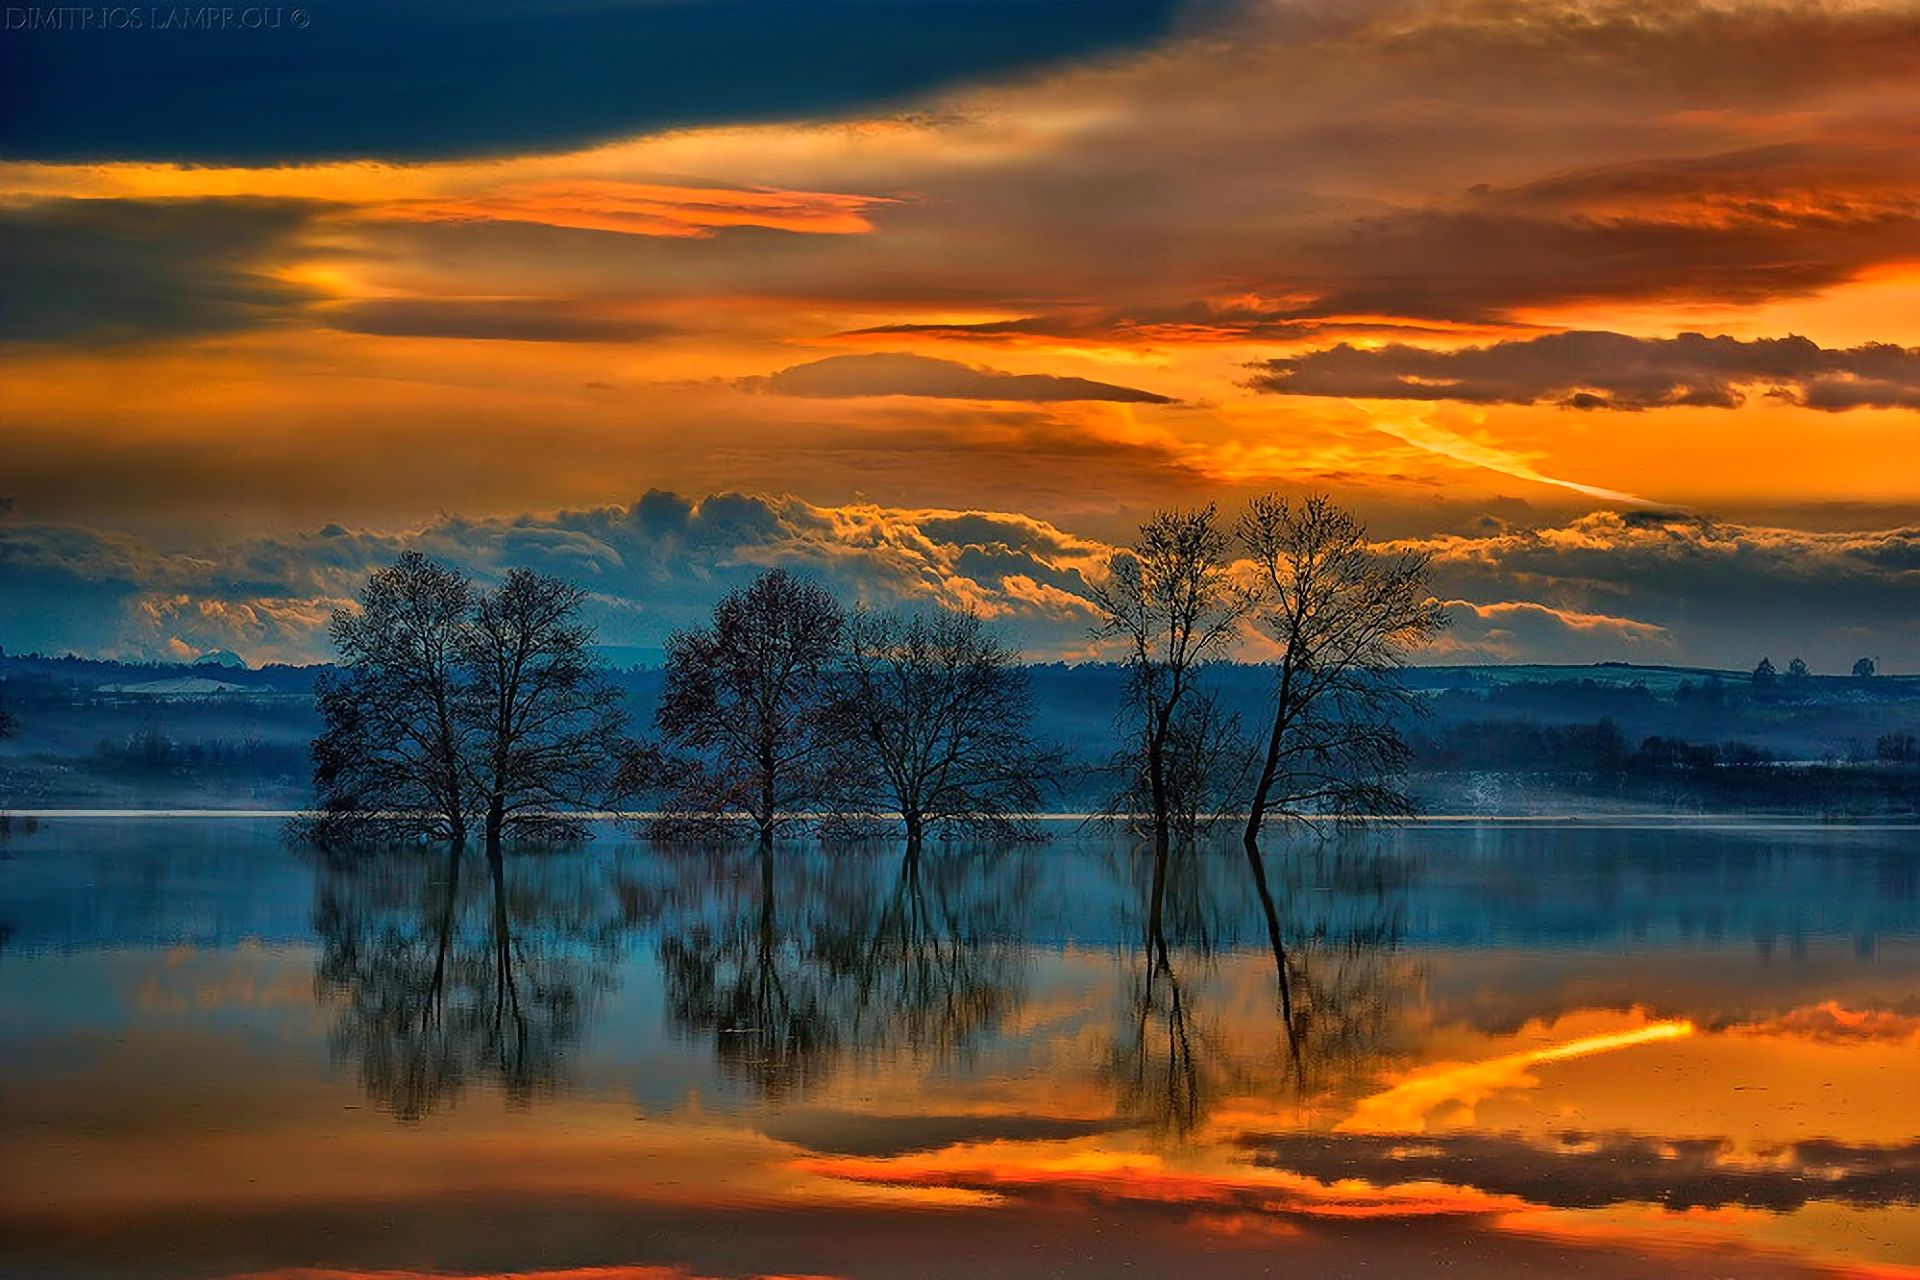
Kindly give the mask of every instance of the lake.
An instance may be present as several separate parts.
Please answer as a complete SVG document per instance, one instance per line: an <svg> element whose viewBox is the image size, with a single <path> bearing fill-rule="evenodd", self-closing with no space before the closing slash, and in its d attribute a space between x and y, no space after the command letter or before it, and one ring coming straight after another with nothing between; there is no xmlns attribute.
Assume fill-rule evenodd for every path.
<svg viewBox="0 0 1920 1280"><path fill-rule="evenodd" d="M664 850L609 829L585 849L488 860L426 852L329 859L288 846L275 819L59 819L0 843L0 1275L29 1277L439 1276L670 1277L1920 1275L1920 839L1899 827L1613 821L1411 825L1387 832L1271 842L1264 901L1237 846L1174 855L1154 929L1149 853L1063 825L1055 841L1024 848Z"/></svg>

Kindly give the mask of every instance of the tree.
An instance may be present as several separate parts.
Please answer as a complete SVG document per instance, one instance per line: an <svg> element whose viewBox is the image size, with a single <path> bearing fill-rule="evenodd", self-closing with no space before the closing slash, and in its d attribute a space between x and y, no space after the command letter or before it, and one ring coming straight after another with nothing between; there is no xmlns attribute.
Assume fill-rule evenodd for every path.
<svg viewBox="0 0 1920 1280"><path fill-rule="evenodd" d="M946 827L1003 837L1029 834L1021 815L1035 811L1062 763L1060 753L1042 750L1030 739L1031 697L1017 652L997 639L975 613L942 611L933 615L858 612L848 620L835 697L829 715L832 737L846 748L846 774L863 794L877 793L886 807L900 815L909 850L918 850L929 828Z"/></svg>
<svg viewBox="0 0 1920 1280"><path fill-rule="evenodd" d="M1878 760L1895 763L1911 763L1920 760L1920 739L1912 732L1894 731L1878 736L1875 745L1875 753Z"/></svg>
<svg viewBox="0 0 1920 1280"><path fill-rule="evenodd" d="M1855 679L1870 679L1875 676L1877 669L1875 661L1870 657L1861 657L1853 664L1851 673Z"/></svg>
<svg viewBox="0 0 1920 1280"><path fill-rule="evenodd" d="M582 823L575 813L603 799L624 722L620 693L606 679L591 653L592 633L578 620L585 590L559 579L515 568L498 588L477 597L458 649L465 676L457 703L471 748L467 770L473 795L483 814L488 857L497 859L506 836L558 839L578 836Z"/></svg>
<svg viewBox="0 0 1920 1280"><path fill-rule="evenodd" d="M1769 657L1763 657L1750 676L1751 684L1755 692L1764 695L1772 692L1778 681L1778 674Z"/></svg>
<svg viewBox="0 0 1920 1280"><path fill-rule="evenodd" d="M1214 505L1197 509L1158 511L1143 524L1135 543L1109 560L1107 581L1094 585L1091 596L1103 619L1095 634L1121 640L1125 646L1127 708L1132 743L1123 754L1122 767L1141 783L1157 848L1163 852L1171 834L1175 798L1169 780L1180 767L1172 752L1193 722L1182 719L1194 688L1196 669L1207 660L1221 656L1253 602L1230 579L1226 559L1229 540L1220 528Z"/></svg>
<svg viewBox="0 0 1920 1280"><path fill-rule="evenodd" d="M1270 723L1250 802L1243 842L1251 854L1268 813L1292 817L1316 810L1349 817L1408 812L1411 803L1392 783L1410 755L1397 723L1418 705L1394 676L1409 651L1428 642L1447 622L1426 584L1427 561L1419 555L1377 556L1367 544L1365 526L1322 494L1294 503L1272 494L1255 499L1237 525L1237 538L1260 574L1262 597L1254 618L1280 650Z"/></svg>
<svg viewBox="0 0 1920 1280"><path fill-rule="evenodd" d="M823 587L777 568L763 573L748 587L730 592L715 606L710 625L674 633L668 640L665 684L655 723L669 743L700 756L698 771L679 786L683 803L713 816L744 810L762 843L769 843L783 818L820 794L830 741L822 726L844 623L841 608Z"/></svg>
<svg viewBox="0 0 1920 1280"><path fill-rule="evenodd" d="M374 573L360 592L357 608L335 611L329 633L339 653L339 672L318 682L317 705L326 727L311 746L319 813L313 828L322 839L353 839L373 834L446 840L458 847L468 837L469 799L465 753L470 730L458 714L463 643L471 624L473 589L468 577L408 551L391 567Z"/></svg>
<svg viewBox="0 0 1920 1280"><path fill-rule="evenodd" d="M477 592L469 578L411 551L369 579L355 608L335 612L330 633L340 653L340 672L320 682L317 701L325 726L312 747L320 809L311 832L326 843L373 837L434 839L462 847L476 822L483 824L488 853L497 857L506 836L577 834L580 823L566 815L594 802L622 722L619 693L604 682L590 657L591 633L577 620L584 593L563 582L516 568L493 592Z"/></svg>
<svg viewBox="0 0 1920 1280"><path fill-rule="evenodd" d="M4 740L13 736L17 731L17 721L7 709L3 701L0 701L0 740Z"/></svg>

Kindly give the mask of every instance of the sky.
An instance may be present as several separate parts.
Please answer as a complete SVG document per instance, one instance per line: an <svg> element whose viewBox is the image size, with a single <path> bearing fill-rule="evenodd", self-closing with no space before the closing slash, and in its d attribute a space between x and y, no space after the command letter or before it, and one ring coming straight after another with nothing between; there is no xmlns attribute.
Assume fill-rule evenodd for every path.
<svg viewBox="0 0 1920 1280"><path fill-rule="evenodd" d="M978 607L1040 658L1092 655L1085 585L1150 510L1324 490L1358 511L1383 549L1425 552L1454 626L1421 660L1810 664L1920 671L1920 4L1858 0L511 0L324 0L223 23L182 9L11 9L0 45L0 647L149 659L231 650L255 662L324 658L324 620L370 570L412 544L487 576L521 563L583 581L607 642L648 649L766 564L806 568L856 600Z"/></svg>

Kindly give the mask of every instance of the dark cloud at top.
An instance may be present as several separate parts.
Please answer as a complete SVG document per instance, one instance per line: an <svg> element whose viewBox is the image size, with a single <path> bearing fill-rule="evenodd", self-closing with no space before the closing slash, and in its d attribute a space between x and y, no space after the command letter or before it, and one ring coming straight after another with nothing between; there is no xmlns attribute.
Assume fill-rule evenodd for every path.
<svg viewBox="0 0 1920 1280"><path fill-rule="evenodd" d="M315 295L267 273L291 260L290 240L326 205L313 201L237 198L192 200L50 200L0 210L0 341L99 343L224 332L254 327Z"/></svg>
<svg viewBox="0 0 1920 1280"><path fill-rule="evenodd" d="M1162 404L1173 403L1172 398L1143 390L1076 377L1038 374L1019 375L943 359L900 353L838 355L784 369L769 376L743 380L743 387L786 395L825 398L851 398L895 395L926 398L1040 402L1087 400Z"/></svg>
<svg viewBox="0 0 1920 1280"><path fill-rule="evenodd" d="M1863 407L1920 407L1920 351L1884 343L1829 350L1801 336L1748 340L1686 332L1672 338L1641 338L1604 331L1578 331L1453 350L1437 350L1396 343L1372 349L1346 344L1265 362L1250 385L1277 394L1478 403L1555 403L1575 408L1637 410L1666 406L1736 408L1756 389L1774 398L1828 412Z"/></svg>
<svg viewBox="0 0 1920 1280"><path fill-rule="evenodd" d="M38 160L157 159L252 163L352 157L424 158L562 146L675 126L835 114L905 98L961 80L1149 41L1167 29L1174 0L565 0L488 0L306 0L306 25L295 26L292 6L265 8L281 17L277 29L149 30L166 8L129 7L141 29L26 29L0 31L0 156Z"/></svg>

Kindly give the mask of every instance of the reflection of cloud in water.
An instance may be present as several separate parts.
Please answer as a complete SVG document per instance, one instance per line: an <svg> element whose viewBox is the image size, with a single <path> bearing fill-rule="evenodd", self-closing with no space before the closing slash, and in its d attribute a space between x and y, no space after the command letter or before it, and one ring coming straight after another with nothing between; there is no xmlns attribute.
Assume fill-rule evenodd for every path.
<svg viewBox="0 0 1920 1280"><path fill-rule="evenodd" d="M1532 1067L1691 1036L1696 1031L1691 1021L1663 1021L1619 1032L1603 1033L1476 1062L1436 1064L1415 1069L1385 1091L1358 1101L1351 1115L1336 1127L1345 1132L1423 1132L1431 1115L1442 1107L1470 1108L1500 1091L1531 1087L1539 1082L1528 1073Z"/></svg>
<svg viewBox="0 0 1920 1280"><path fill-rule="evenodd" d="M1384 1134L1272 1135L1246 1140L1256 1164L1323 1179L1356 1178L1379 1185L1436 1181L1521 1197L1536 1205L1573 1209L1639 1202L1674 1210L1737 1206L1785 1213L1819 1200L1860 1205L1920 1204L1920 1143L1880 1147L1819 1141L1790 1144L1766 1156L1742 1156L1724 1139L1673 1139L1631 1134L1591 1135L1569 1132L1543 1145L1517 1135L1457 1134L1408 1142L1404 1137Z"/></svg>

